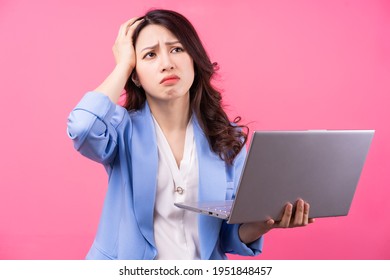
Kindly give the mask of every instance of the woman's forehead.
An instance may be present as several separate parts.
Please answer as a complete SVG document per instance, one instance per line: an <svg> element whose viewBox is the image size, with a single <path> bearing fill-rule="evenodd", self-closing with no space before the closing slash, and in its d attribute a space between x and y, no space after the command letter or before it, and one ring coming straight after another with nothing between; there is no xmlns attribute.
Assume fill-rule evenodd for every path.
<svg viewBox="0 0 390 280"><path fill-rule="evenodd" d="M137 39L136 44L135 46L137 50L142 50L142 49L157 45L160 43L174 42L179 41L177 37L169 30L163 26L162 25L150 24L143 28L140 32Z"/></svg>

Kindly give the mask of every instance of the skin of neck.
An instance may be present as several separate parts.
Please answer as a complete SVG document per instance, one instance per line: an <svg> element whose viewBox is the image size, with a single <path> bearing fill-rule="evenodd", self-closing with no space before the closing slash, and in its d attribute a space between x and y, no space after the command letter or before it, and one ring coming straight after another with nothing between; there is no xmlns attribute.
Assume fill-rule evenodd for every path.
<svg viewBox="0 0 390 280"><path fill-rule="evenodd" d="M190 105L189 92L186 95L180 98L173 100L157 100L148 96L147 95L147 99L151 112L161 128L165 133L169 133L186 129L191 115L190 109Z"/></svg>

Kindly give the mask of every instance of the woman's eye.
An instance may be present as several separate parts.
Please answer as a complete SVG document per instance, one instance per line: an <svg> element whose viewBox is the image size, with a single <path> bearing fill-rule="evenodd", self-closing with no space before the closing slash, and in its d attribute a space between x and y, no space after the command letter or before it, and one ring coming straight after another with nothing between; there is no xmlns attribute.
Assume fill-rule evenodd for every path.
<svg viewBox="0 0 390 280"><path fill-rule="evenodd" d="M153 58L155 55L155 53L151 52L149 52L145 54L144 57L145 58Z"/></svg>
<svg viewBox="0 0 390 280"><path fill-rule="evenodd" d="M172 50L173 53L182 52L184 51L184 49L180 47L177 47Z"/></svg>

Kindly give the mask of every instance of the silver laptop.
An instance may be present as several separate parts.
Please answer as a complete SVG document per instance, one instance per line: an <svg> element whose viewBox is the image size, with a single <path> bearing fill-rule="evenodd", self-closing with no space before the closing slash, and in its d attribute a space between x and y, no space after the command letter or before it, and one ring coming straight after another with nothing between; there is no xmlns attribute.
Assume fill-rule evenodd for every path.
<svg viewBox="0 0 390 280"><path fill-rule="evenodd" d="M277 221L281 219L286 202L294 203L300 198L310 203L310 217L347 216L365 161L375 130L324 130L308 131L254 131L234 201L175 203L177 207L224 219L230 224L269 220L271 218Z"/></svg>

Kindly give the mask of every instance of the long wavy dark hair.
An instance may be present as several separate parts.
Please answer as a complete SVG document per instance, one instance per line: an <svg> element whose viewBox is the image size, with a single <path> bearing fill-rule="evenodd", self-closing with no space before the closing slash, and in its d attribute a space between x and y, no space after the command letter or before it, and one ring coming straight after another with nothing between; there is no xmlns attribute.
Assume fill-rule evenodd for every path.
<svg viewBox="0 0 390 280"><path fill-rule="evenodd" d="M194 81L190 89L190 105L192 110L195 114L209 142L211 149L223 160L229 164L232 164L237 154L241 151L247 140L248 127L244 125L239 125L240 117L236 117L233 122L230 122L227 115L223 109L221 93L212 86L211 81L218 67L217 63L211 63L208 55L202 44L200 39L192 24L182 15L174 11L157 9L148 12L142 18L144 19L135 30L133 36L133 43L135 45L140 32L145 26L153 24L160 25L166 28L176 36L193 60L195 76ZM146 100L146 97L144 89L135 85L130 76L125 86L126 96L124 107L128 110L137 110L142 108Z"/></svg>

